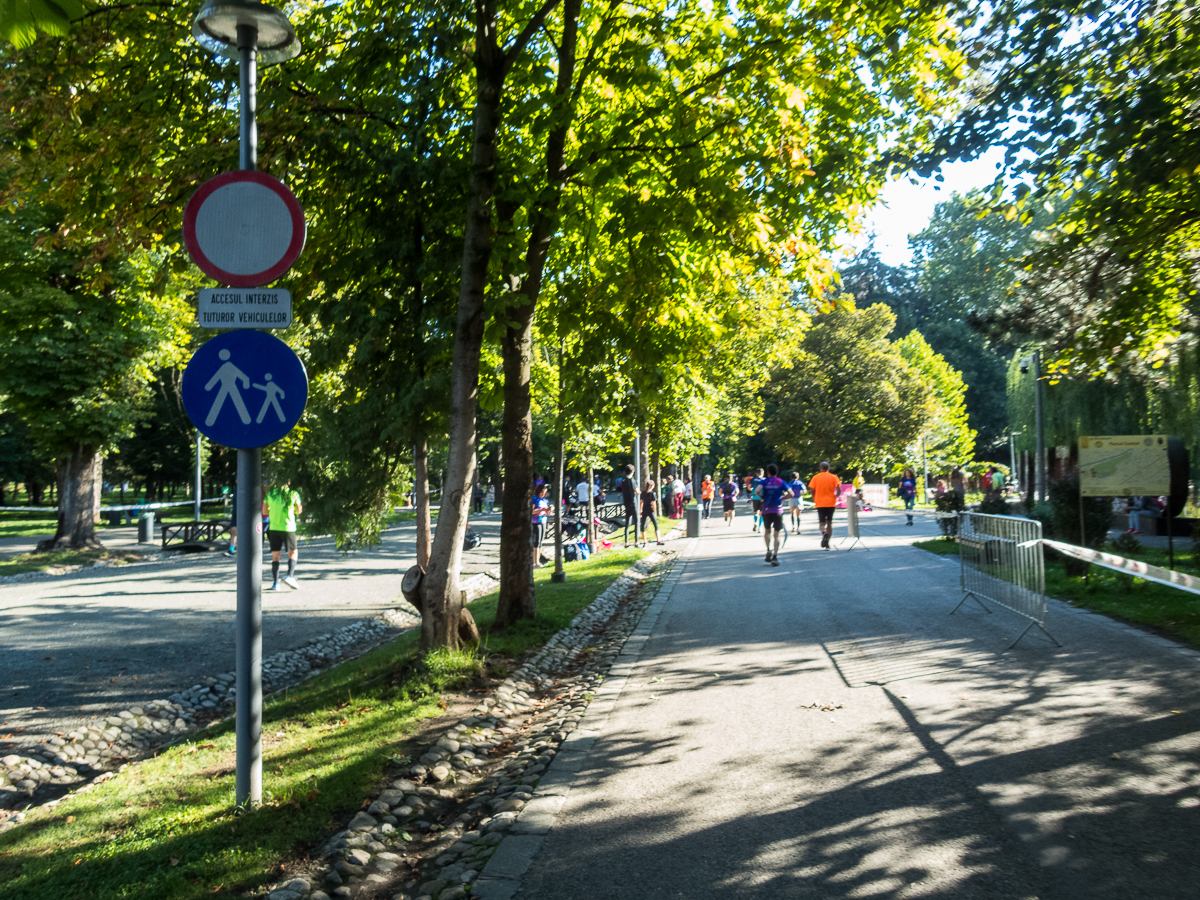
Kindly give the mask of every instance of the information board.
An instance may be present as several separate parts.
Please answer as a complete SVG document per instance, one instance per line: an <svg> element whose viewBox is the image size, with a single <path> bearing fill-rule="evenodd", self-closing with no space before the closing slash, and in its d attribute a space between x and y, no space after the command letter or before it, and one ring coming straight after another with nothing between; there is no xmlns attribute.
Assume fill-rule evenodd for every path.
<svg viewBox="0 0 1200 900"><path fill-rule="evenodd" d="M1082 495L1098 497L1157 496L1169 494L1171 485L1167 435L1127 435L1123 436L1082 436L1079 441L1079 464Z"/></svg>

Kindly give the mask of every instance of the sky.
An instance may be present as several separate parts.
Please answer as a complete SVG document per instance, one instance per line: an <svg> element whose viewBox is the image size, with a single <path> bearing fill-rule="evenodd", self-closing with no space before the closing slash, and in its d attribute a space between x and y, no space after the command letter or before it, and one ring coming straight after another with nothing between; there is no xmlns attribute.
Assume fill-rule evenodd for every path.
<svg viewBox="0 0 1200 900"><path fill-rule="evenodd" d="M996 174L996 163L1003 161L1004 149L997 146L975 161L945 164L940 171L945 180L937 183L932 176L913 186L907 177L890 182L885 186L880 203L866 214L863 231L857 235L847 237L845 244L847 255L866 246L872 233L876 236L876 248L885 264L895 266L907 265L912 259L907 235L919 233L929 221L937 204L949 199L954 192L964 194L972 189L990 185Z"/></svg>

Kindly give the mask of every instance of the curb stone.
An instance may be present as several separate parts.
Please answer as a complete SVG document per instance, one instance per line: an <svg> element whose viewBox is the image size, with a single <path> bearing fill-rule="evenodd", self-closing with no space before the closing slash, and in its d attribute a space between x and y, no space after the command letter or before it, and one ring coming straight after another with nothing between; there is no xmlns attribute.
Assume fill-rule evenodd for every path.
<svg viewBox="0 0 1200 900"><path fill-rule="evenodd" d="M514 878L523 873L542 836L525 831L548 828L595 733L576 734L581 722L592 714L591 702L612 692L605 687L608 673L657 596L676 554L662 551L648 555L623 573L572 622L520 662L510 676L464 718L448 729L408 771L375 797L369 797L345 829L333 835L315 855L320 866L305 874L311 893L299 892L295 900L392 896L394 900L454 900L477 896L485 868L510 869ZM284 900L292 882L283 881L268 887L259 896ZM522 848L533 848L523 867ZM458 794L439 785L460 784ZM655 590L640 590L648 582Z"/></svg>

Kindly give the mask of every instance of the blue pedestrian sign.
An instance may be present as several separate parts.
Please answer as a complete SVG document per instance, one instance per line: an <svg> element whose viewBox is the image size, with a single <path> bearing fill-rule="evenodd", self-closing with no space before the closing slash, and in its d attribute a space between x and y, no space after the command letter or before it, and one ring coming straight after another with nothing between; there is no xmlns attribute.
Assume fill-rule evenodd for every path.
<svg viewBox="0 0 1200 900"><path fill-rule="evenodd" d="M185 370L182 385L182 398L187 415L200 432L218 444L237 449L259 448L279 440L291 431L304 411L308 394L308 379L303 365L291 348L274 336L259 331L241 330L221 334L209 340L196 351Z"/></svg>

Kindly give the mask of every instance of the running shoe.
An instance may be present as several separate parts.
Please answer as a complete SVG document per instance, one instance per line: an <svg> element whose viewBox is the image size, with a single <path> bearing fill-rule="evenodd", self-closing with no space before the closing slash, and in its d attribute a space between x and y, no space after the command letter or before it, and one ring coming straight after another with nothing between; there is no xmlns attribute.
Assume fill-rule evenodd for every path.
<svg viewBox="0 0 1200 900"><path fill-rule="evenodd" d="M765 561L770 564L773 560L773 557L771 551L767 551L766 554Z"/></svg>
<svg viewBox="0 0 1200 900"><path fill-rule="evenodd" d="M274 581L271 585L267 590L276 592L281 590L280 586L278 581Z"/></svg>
<svg viewBox="0 0 1200 900"><path fill-rule="evenodd" d="M777 556L773 555L770 561L773 566L778 567L780 564L778 560Z"/></svg>
<svg viewBox="0 0 1200 900"><path fill-rule="evenodd" d="M288 576L283 579L283 583L295 591L299 587L296 579L294 576Z"/></svg>
<svg viewBox="0 0 1200 900"><path fill-rule="evenodd" d="M236 556L236 552L232 546L226 548L224 555L231 558Z"/></svg>

